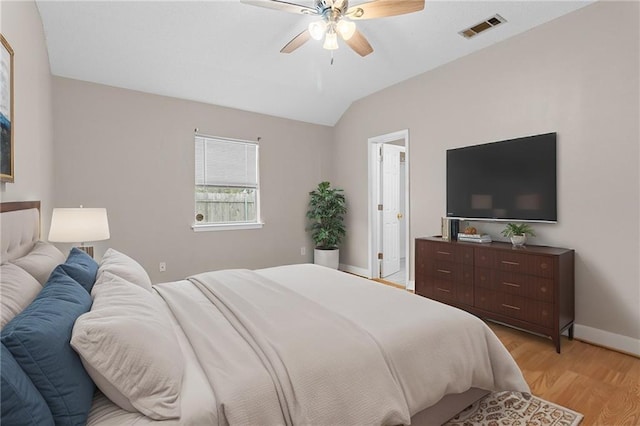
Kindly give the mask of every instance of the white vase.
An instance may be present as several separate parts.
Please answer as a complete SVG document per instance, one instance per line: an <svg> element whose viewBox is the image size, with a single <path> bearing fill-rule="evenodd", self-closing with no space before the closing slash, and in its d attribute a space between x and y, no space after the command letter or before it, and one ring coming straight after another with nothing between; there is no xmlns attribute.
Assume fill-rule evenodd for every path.
<svg viewBox="0 0 640 426"><path fill-rule="evenodd" d="M514 247L520 247L524 245L526 241L526 235L515 235L510 237L511 242Z"/></svg>
<svg viewBox="0 0 640 426"><path fill-rule="evenodd" d="M314 249L314 264L320 265L334 269L338 270L339 262L339 249L331 249L327 250L323 249Z"/></svg>

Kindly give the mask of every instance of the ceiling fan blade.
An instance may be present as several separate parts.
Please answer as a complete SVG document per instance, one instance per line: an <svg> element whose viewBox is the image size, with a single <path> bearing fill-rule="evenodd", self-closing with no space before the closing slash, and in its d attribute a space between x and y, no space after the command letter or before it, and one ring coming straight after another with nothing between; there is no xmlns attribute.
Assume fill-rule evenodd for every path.
<svg viewBox="0 0 640 426"><path fill-rule="evenodd" d="M346 14L349 18L356 20L371 19L406 14L416 12L424 9L425 4L424 0L376 0L357 5L349 8Z"/></svg>
<svg viewBox="0 0 640 426"><path fill-rule="evenodd" d="M288 12L290 13L318 15L319 13L316 9L302 5L287 2L279 0L240 0L242 3L250 5L256 6Z"/></svg>
<svg viewBox="0 0 640 426"><path fill-rule="evenodd" d="M311 37L310 32L306 29L303 31L286 44L280 51L282 53L290 53L298 48L308 41Z"/></svg>
<svg viewBox="0 0 640 426"><path fill-rule="evenodd" d="M363 57L373 52L373 49L367 40L362 33L358 30L356 30L352 37L348 40L344 41L357 53Z"/></svg>

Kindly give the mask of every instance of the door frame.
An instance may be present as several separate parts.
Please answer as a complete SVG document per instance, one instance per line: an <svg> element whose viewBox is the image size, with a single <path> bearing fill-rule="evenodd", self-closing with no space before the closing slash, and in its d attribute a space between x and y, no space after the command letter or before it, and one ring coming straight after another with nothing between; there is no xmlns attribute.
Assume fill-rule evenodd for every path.
<svg viewBox="0 0 640 426"><path fill-rule="evenodd" d="M380 222L381 218L377 208L378 202L378 196L380 192L380 164L378 160L378 151L380 144L392 142L400 140L404 140L405 153L405 171L404 175L405 183L405 254L406 252L405 263L406 279L404 284L407 289L409 286L409 273L411 252L410 247L410 183L409 185L410 167L409 130L406 129L373 137L368 139L368 250L368 262L369 278L380 278L380 262L377 257L378 247L380 246L381 230Z"/></svg>

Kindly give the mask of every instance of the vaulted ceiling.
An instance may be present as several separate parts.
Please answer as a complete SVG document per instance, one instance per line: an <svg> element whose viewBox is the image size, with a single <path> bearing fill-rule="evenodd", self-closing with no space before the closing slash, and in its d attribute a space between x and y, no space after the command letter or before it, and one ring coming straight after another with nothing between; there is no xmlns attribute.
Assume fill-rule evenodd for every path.
<svg viewBox="0 0 640 426"><path fill-rule="evenodd" d="M237 0L198 1L61 1L37 0L43 23L52 73L59 76L234 108L324 125L334 125L353 102L370 94L511 37L590 4L592 0L554 1L427 1L424 10L406 15L357 22L358 29L366 36L374 49L372 54L362 58L340 41L340 48L332 52L323 49L320 41L311 40L291 54L280 54L280 49L312 21L313 17L282 12L244 4ZM458 32L496 15L502 16L507 22L470 39L463 38ZM314 2L303 0L299 3L311 7ZM352 1L352 5L364 2Z"/></svg>

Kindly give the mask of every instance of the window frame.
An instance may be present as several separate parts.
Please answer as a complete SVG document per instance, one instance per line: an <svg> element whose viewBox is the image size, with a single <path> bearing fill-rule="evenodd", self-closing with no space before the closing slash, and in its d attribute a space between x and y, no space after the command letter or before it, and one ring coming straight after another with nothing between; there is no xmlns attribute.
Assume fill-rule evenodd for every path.
<svg viewBox="0 0 640 426"><path fill-rule="evenodd" d="M264 224L261 217L260 163L260 147L258 142L208 135L195 132L193 142L194 150L197 138L249 145L254 145L256 148L256 183L255 192L256 214L256 220L248 222L211 222L201 223L196 221L195 217L197 201L196 198L196 189L198 186L194 180L193 193L194 197L193 212L193 222L191 227L194 232L223 231L230 230L257 229L261 229ZM195 163L196 152L194 151L194 167L193 174L195 179L197 166Z"/></svg>

